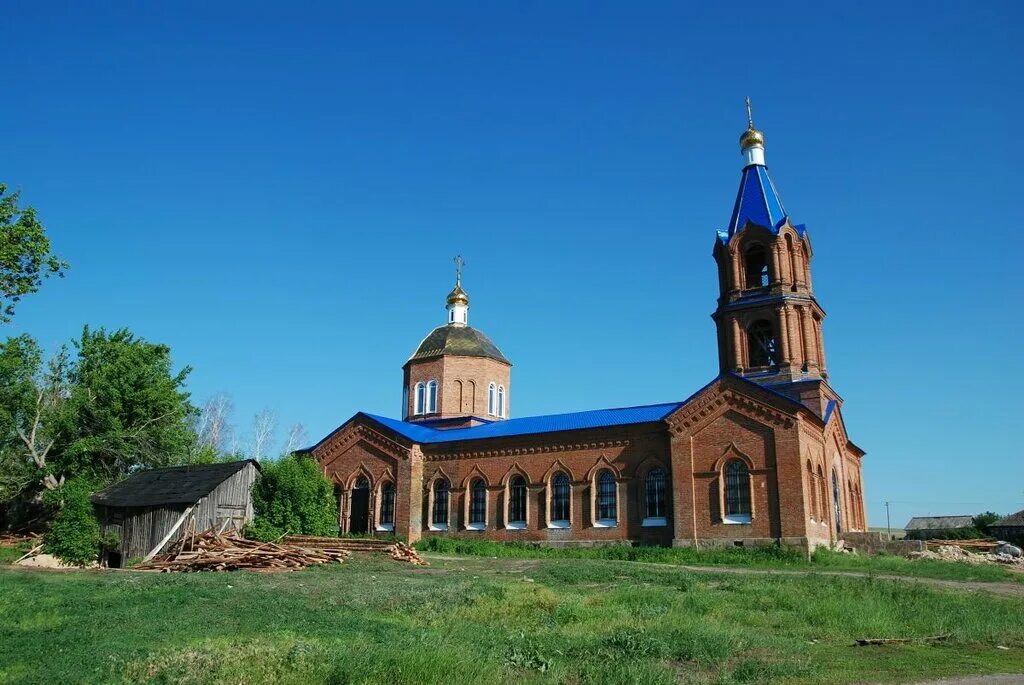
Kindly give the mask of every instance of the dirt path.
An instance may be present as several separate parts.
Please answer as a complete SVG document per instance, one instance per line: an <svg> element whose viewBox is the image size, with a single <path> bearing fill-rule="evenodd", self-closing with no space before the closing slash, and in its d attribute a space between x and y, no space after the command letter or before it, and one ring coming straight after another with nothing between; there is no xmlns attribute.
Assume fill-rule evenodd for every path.
<svg viewBox="0 0 1024 685"><path fill-rule="evenodd" d="M677 565L646 562L620 562L636 564L658 568L676 568L699 573L754 575L807 576L814 575L859 578L874 578L901 582L918 583L938 588L965 591L979 591L1011 597L1024 597L1024 584L1011 582L990 582L964 581L886 574L872 574L856 571L764 569L741 567ZM429 559L466 562L485 561L492 566L497 561L504 571L519 571L524 572L545 559L518 559L458 556L449 556L425 553L422 555ZM1016 685L1024 685L1024 679L1020 676L1015 676L1019 681L1005 681ZM993 685L1005 685L994 681Z"/></svg>

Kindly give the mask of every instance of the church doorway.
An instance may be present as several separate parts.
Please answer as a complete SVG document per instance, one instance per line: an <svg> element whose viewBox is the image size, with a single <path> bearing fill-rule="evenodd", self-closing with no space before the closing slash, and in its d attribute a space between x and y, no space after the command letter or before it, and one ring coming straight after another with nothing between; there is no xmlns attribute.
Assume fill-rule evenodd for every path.
<svg viewBox="0 0 1024 685"><path fill-rule="evenodd" d="M356 482L351 494L350 503L350 510L349 533L358 534L363 534L368 532L369 507L369 496L370 492L368 480L364 477L360 477Z"/></svg>

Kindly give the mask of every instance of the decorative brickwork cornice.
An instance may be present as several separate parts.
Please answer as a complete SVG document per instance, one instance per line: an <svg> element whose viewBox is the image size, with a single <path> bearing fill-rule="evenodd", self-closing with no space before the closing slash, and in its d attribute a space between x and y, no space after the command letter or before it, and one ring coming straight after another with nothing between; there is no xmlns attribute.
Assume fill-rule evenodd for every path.
<svg viewBox="0 0 1024 685"><path fill-rule="evenodd" d="M606 449L616 447L628 447L631 441L627 439L598 441L553 443L529 447L512 447L484 450L441 452L424 456L426 461L443 461L463 459L498 457L521 456L593 449Z"/></svg>
<svg viewBox="0 0 1024 685"><path fill-rule="evenodd" d="M709 390L708 394L693 401L681 408L667 419L671 432L677 434L689 433L707 420L719 415L726 406L757 421L788 429L794 425L795 416L787 414L734 389L719 386L718 389Z"/></svg>
<svg viewBox="0 0 1024 685"><path fill-rule="evenodd" d="M409 458L410 450L406 447L364 424L356 424L350 426L321 445L313 451L314 458L322 466L326 466L339 457L355 444L362 440L376 447L393 458L405 460Z"/></svg>

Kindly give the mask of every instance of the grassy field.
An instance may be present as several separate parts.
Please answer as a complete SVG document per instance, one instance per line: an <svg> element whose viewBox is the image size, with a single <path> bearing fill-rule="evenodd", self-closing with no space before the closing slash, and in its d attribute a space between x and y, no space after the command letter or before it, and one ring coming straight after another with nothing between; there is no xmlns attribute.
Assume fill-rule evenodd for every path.
<svg viewBox="0 0 1024 685"><path fill-rule="evenodd" d="M0 683L501 683L513 680L567 683L850 683L907 682L959 673L1024 672L1024 599L930 589L921 584L865 578L700 574L665 566L606 560L435 558L428 569L374 557L293 573L150 574L127 571L40 571L0 568ZM925 637L949 633L947 642L870 647L852 646L859 637Z"/></svg>
<svg viewBox="0 0 1024 685"><path fill-rule="evenodd" d="M997 565L979 565L931 560L913 560L893 555L852 555L818 549L809 561L799 552L779 547L745 549L733 548L698 550L687 548L609 546L592 548L563 548L539 547L521 544L431 537L417 542L416 547L421 550L446 554L483 556L497 558L600 559L697 566L739 566L772 569L849 571L980 582L1010 581L1024 583L1024 573L1014 572Z"/></svg>

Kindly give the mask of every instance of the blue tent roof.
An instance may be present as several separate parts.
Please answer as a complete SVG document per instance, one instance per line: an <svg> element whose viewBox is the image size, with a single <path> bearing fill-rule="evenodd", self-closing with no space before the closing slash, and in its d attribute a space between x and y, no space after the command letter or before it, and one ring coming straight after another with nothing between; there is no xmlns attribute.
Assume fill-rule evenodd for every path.
<svg viewBox="0 0 1024 685"><path fill-rule="evenodd" d="M372 414L364 415L416 443L423 444L432 444L523 435L655 422L662 420L685 403L669 403L517 418L464 428L440 429Z"/></svg>
<svg viewBox="0 0 1024 685"><path fill-rule="evenodd" d="M764 166L753 164L744 168L737 197L727 230L718 232L723 242L727 242L749 222L765 228L776 234L788 216L780 198ZM796 227L799 233L803 234L805 228L801 225Z"/></svg>

